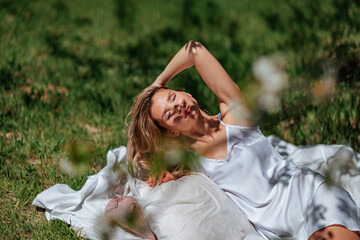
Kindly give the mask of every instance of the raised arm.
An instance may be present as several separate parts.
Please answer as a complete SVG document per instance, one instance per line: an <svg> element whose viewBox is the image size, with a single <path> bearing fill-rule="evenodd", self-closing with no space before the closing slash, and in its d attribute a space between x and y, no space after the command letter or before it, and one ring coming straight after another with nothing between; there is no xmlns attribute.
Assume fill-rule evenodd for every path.
<svg viewBox="0 0 360 240"><path fill-rule="evenodd" d="M169 63L164 70L157 78L153 85L161 86L165 86L167 82L177 74L182 71L194 65L193 51L195 51L195 47L190 48L190 44L192 46L196 46L196 44L200 46L202 44L191 41L190 41L183 47L178 52Z"/></svg>
<svg viewBox="0 0 360 240"><path fill-rule="evenodd" d="M194 65L204 81L208 86L214 93L218 98L225 102L239 97L241 93L238 87L232 80L221 65L207 50L200 42L189 41L185 46L180 49L180 50L169 63L165 69L158 77L154 83L154 85L165 86L167 82L177 74L182 71Z"/></svg>
<svg viewBox="0 0 360 240"><path fill-rule="evenodd" d="M224 118L226 113L230 113L231 111L230 105L235 102L241 105L242 112L247 116L249 115L249 111L242 96L240 89L233 81L221 65L201 43L193 41L190 41L184 46L180 50L169 63L153 84L161 86L165 86L170 79L180 72L194 65L204 81L207 85L218 98L220 110ZM245 125L251 125L249 118L247 117L238 121L233 115L235 114L229 114L229 119L228 123L231 123Z"/></svg>

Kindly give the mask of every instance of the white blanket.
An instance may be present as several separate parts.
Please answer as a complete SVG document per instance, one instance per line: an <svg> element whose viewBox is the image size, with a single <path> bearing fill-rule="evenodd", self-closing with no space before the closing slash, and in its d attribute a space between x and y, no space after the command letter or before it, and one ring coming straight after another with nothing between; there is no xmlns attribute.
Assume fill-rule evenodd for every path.
<svg viewBox="0 0 360 240"><path fill-rule="evenodd" d="M79 234L83 234L90 239L101 239L102 232L107 231L106 226L101 225L104 213L105 207L109 200L116 194L134 196L139 202L146 214L147 212L146 207L151 206L151 199L147 201L139 195L139 186L130 188L126 175L120 176L114 172L118 167L126 164L125 155L127 149L123 146L109 151L107 155L107 165L97 174L89 177L81 190L75 191L66 185L62 184L58 184L42 192L34 199L33 204L39 207L44 208L47 220L55 219L59 219L69 224L73 227L79 230ZM283 157L289 159L298 165L308 167L325 174L331 175L333 179L341 183L346 190L351 194L358 206L360 206L360 176L359 172L360 166L360 155L348 147L340 145L333 145L327 146L323 145L307 146L297 147L273 136L269 136L269 140ZM110 237L114 239L135 240L141 239L126 232L119 228L115 228ZM239 228L244 229L244 232L249 234L242 239L259 239L258 235L254 234L252 229L241 219ZM155 224L158 219L155 215L150 214L147 218L149 225L153 224L153 228L156 228ZM210 194L216 201L223 201L221 196ZM144 183L139 182L144 192L149 191L144 188ZM166 188L171 185L163 184L159 189ZM174 185L178 181L184 181L180 179L173 183L166 183ZM237 216L242 217L240 210ZM196 219L186 219L190 222ZM206 215L206 208L202 213ZM216 229L209 229L209 231L216 231ZM199 205L203 199L199 199ZM189 183L194 182L189 179ZM130 185L134 183L130 180ZM155 192L155 196L160 194Z"/></svg>
<svg viewBox="0 0 360 240"><path fill-rule="evenodd" d="M342 186L348 191L358 206L360 206L360 154L356 152L351 148L343 145L325 145L319 144L317 145L297 146L284 141L277 137L270 135L268 138L274 147L284 159L288 159L299 166L307 167L324 175L329 177Z"/></svg>

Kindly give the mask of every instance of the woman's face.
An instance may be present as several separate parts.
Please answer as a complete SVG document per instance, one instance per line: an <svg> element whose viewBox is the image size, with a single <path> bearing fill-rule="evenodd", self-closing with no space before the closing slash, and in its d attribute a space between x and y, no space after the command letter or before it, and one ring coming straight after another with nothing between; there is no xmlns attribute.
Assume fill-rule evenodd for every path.
<svg viewBox="0 0 360 240"><path fill-rule="evenodd" d="M179 131L180 133L191 130L191 129L199 115L199 109L197 101L189 94L182 91L178 91L170 89L162 89L156 92L152 98L152 105L150 110L152 118L157 121L159 125L169 130Z"/></svg>

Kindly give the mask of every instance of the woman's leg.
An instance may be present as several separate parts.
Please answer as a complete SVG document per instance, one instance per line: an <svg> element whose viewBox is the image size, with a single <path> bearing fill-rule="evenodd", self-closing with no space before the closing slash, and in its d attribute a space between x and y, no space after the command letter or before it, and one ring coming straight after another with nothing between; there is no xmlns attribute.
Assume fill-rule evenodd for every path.
<svg viewBox="0 0 360 240"><path fill-rule="evenodd" d="M314 233L310 236L309 240L356 240L360 240L359 233L355 232L349 230L343 226L339 225L332 225L319 230Z"/></svg>

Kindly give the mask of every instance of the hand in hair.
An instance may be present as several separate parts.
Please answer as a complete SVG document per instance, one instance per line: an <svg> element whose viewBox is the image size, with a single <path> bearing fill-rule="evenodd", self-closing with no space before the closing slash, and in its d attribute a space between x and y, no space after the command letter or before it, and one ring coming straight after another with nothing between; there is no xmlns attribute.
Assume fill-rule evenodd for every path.
<svg viewBox="0 0 360 240"><path fill-rule="evenodd" d="M158 175L152 175L147 179L146 183L151 187L155 187L158 181L158 185L162 185L160 184L164 183L168 182L172 180L176 180L176 179L175 175L174 175L169 172L165 170Z"/></svg>

